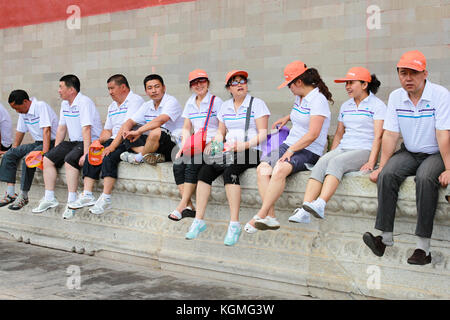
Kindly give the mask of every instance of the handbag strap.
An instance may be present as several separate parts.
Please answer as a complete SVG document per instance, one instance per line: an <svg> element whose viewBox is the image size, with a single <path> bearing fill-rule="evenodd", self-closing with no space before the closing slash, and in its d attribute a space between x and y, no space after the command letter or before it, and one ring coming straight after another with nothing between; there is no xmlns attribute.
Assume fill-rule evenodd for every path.
<svg viewBox="0 0 450 320"><path fill-rule="evenodd" d="M247 142L248 138L248 131L250 122L251 114L252 105L254 97L252 96L250 100L249 107L248 106L246 115L245 130L245 138L244 142Z"/></svg>
<svg viewBox="0 0 450 320"><path fill-rule="evenodd" d="M204 127L204 131L206 131L209 121L210 115L212 111L213 104L214 104L215 97L214 94L211 98L211 99L209 107L207 116L205 120Z"/></svg>

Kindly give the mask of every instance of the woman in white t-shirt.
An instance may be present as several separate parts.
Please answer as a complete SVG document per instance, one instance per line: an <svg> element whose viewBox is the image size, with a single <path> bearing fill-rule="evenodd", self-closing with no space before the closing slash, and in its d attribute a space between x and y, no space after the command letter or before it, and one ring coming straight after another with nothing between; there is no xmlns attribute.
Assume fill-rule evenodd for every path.
<svg viewBox="0 0 450 320"><path fill-rule="evenodd" d="M377 161L381 143L386 105L379 99L375 95L380 85L380 81L366 69L362 67L354 67L349 70L345 78L335 80L336 83L346 83L345 87L350 99L343 103L340 109L338 120L338 126L333 141L330 152L321 157L313 169L307 185L302 208L297 208L289 219L290 222L310 223L310 214L318 218L324 218L324 212L326 204L335 192L344 174L353 171L368 171L373 170Z"/></svg>
<svg viewBox="0 0 450 320"><path fill-rule="evenodd" d="M331 94L315 68L307 68L302 61L294 61L285 68L284 73L286 81L277 88L288 86L296 97L294 105L290 114L274 123L273 127L278 125L283 126L290 120L293 124L288 136L278 149L271 151L269 155L262 159L257 169L258 190L262 198L262 206L258 212L245 226L245 231L252 234L258 230L277 230L281 226L275 217L274 206L284 190L286 178L293 173L306 170L306 163L315 164L324 151L327 141L327 136L331 114L328 101L333 102Z"/></svg>
<svg viewBox="0 0 450 320"><path fill-rule="evenodd" d="M206 229L206 224L203 219L211 190L211 184L218 176L223 176L226 193L230 208L230 222L224 242L225 245L232 246L237 242L241 233L241 227L239 221L239 213L241 197L241 191L239 177L248 168L256 167L259 162L259 144L265 140L267 136L268 119L270 112L263 100L248 95L248 73L241 70L233 70L228 73L225 81L227 89L233 97L223 103L218 113L219 126L214 140L217 144L225 141L225 147L233 156L233 161L225 166L214 164L207 164L202 167L198 175L198 183L196 193L196 204L197 208L195 219L186 235L186 239L193 239ZM245 131L247 115L249 115L248 132Z"/></svg>
<svg viewBox="0 0 450 320"><path fill-rule="evenodd" d="M181 146L190 141L191 131L195 134L204 127L208 112L211 105L211 110L206 130L206 146L210 145L211 140L215 137L218 126L217 114L223 102L222 99L211 94L209 90L210 82L206 71L200 69L196 69L189 73L189 82L190 88L193 92L192 96L187 100L182 116L185 120L183 125ZM173 166L173 171L175 180L182 198L176 207L168 217L170 219L176 221L186 217L195 217L195 210L191 200L197 184L198 174L201 168L204 163L202 153L190 156L190 154L182 155L183 147L177 154Z"/></svg>

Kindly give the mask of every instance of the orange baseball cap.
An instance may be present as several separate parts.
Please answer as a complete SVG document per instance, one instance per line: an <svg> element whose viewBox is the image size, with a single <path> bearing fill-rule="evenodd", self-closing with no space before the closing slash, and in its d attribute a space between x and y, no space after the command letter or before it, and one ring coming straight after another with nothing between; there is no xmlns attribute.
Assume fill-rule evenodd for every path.
<svg viewBox="0 0 450 320"><path fill-rule="evenodd" d="M307 69L306 64L301 61L294 61L286 66L284 70L284 74L285 82L284 82L277 88L280 89L286 86L296 78L305 72Z"/></svg>
<svg viewBox="0 0 450 320"><path fill-rule="evenodd" d="M240 70L233 70L229 72L228 72L226 76L226 80L225 83L228 84L228 81L235 76L245 76L243 77L248 78L248 73L246 71Z"/></svg>
<svg viewBox="0 0 450 320"><path fill-rule="evenodd" d="M397 65L397 68L405 68L412 69L418 71L424 71L426 68L426 59L422 52L418 51L419 50L415 50L413 51L409 51L403 54L400 59Z"/></svg>
<svg viewBox="0 0 450 320"><path fill-rule="evenodd" d="M41 151L32 151L26 156L25 160L26 166L30 168L34 168L36 167L42 170L43 170L43 152Z"/></svg>
<svg viewBox="0 0 450 320"><path fill-rule="evenodd" d="M101 164L103 159L103 155L104 147L102 144L100 144L99 140L96 140L89 146L88 161L91 165L97 166Z"/></svg>
<svg viewBox="0 0 450 320"><path fill-rule="evenodd" d="M200 78L209 78L208 75L205 70L199 69L195 69L189 73L189 82L191 82L193 80Z"/></svg>
<svg viewBox="0 0 450 320"><path fill-rule="evenodd" d="M334 80L334 82L339 83L345 82L347 81L358 80L362 81L371 82L372 78L370 72L366 68L360 67L353 67L348 70L348 71L345 77Z"/></svg>

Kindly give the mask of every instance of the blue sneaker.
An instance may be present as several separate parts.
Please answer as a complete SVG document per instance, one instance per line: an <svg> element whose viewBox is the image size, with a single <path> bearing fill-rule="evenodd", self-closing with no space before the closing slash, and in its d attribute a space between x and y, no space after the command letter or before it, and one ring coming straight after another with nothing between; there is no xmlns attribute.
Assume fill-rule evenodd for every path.
<svg viewBox="0 0 450 320"><path fill-rule="evenodd" d="M324 208L319 205L318 204L318 200L316 200L310 203L303 203L303 209L313 215L317 218L322 219L324 219Z"/></svg>
<svg viewBox="0 0 450 320"><path fill-rule="evenodd" d="M191 240L197 238L200 232L202 232L206 230L206 223L203 221L199 222L198 220L194 220L194 221L191 225L190 229L189 229L188 233L186 233L185 237L187 240Z"/></svg>
<svg viewBox="0 0 450 320"><path fill-rule="evenodd" d="M242 230L240 226L233 225L229 225L228 229L224 242L224 244L228 246L232 246L238 242L241 231Z"/></svg>

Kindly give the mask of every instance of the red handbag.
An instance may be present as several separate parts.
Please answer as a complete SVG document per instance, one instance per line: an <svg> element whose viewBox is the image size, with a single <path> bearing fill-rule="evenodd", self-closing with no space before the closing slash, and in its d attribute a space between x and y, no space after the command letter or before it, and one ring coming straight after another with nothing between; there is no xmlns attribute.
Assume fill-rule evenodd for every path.
<svg viewBox="0 0 450 320"><path fill-rule="evenodd" d="M184 144L182 151L183 155L191 156L197 154L202 153L206 145L207 132L207 128L215 98L215 96L212 96L209 107L207 116L206 117L204 127L200 129L189 138Z"/></svg>

